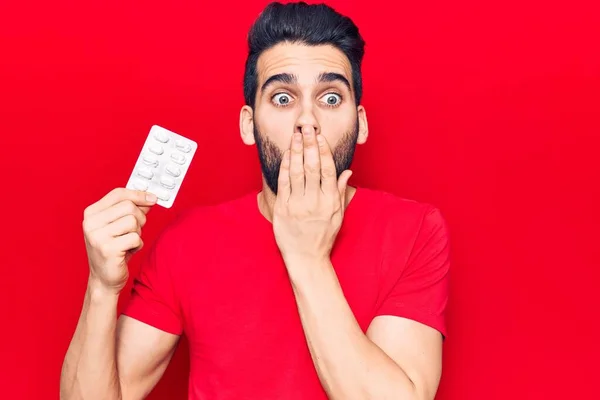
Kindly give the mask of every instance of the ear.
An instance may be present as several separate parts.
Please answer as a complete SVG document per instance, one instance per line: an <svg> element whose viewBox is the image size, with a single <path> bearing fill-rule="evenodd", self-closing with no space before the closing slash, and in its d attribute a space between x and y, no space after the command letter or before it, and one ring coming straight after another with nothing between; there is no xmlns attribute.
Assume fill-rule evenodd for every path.
<svg viewBox="0 0 600 400"><path fill-rule="evenodd" d="M255 145L254 130L253 111L251 107L247 105L244 105L241 110L240 115L240 133L244 144L249 145Z"/></svg>
<svg viewBox="0 0 600 400"><path fill-rule="evenodd" d="M367 120L366 111L362 105L357 107L358 115L358 124L359 122L358 133L357 144L364 144L368 137L368 124Z"/></svg>

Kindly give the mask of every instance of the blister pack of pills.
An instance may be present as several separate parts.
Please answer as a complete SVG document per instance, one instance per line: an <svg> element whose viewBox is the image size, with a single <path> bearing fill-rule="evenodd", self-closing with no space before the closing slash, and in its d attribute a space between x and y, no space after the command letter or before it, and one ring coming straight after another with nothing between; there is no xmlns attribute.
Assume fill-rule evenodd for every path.
<svg viewBox="0 0 600 400"><path fill-rule="evenodd" d="M146 191L155 194L158 198L157 204L166 208L171 208L197 149L197 142L157 125L153 125L148 135L126 186L129 189Z"/></svg>

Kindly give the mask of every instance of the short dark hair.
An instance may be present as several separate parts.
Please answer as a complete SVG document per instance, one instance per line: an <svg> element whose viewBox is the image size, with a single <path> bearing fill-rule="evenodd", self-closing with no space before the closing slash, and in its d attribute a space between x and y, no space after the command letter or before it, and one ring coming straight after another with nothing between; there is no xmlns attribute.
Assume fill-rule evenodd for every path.
<svg viewBox="0 0 600 400"><path fill-rule="evenodd" d="M322 4L314 4L310 5L304 2L282 4L278 2L271 2L261 13L250 29L248 36L248 56L246 61L244 79L244 95L246 104L254 108L258 84L257 61L262 52L282 42L300 43L311 46L322 45L331 45L337 48L345 54L349 60L352 70L352 78L355 95L355 102L359 106L362 96L362 84L361 67L365 43L359 32L358 28L349 17L342 15L329 6Z"/></svg>

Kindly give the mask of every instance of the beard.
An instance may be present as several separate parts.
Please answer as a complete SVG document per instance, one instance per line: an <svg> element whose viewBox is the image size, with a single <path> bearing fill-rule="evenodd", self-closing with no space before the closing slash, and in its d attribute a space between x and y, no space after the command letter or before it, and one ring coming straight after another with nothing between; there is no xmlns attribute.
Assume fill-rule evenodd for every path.
<svg viewBox="0 0 600 400"><path fill-rule="evenodd" d="M269 189L276 195L278 191L278 180L283 151L266 136L261 133L257 126L256 121L254 121L254 135L257 146L262 173ZM332 151L334 161L336 169L336 176L338 179L343 171L350 168L353 158L358 136L358 118L353 128L343 136L336 146Z"/></svg>

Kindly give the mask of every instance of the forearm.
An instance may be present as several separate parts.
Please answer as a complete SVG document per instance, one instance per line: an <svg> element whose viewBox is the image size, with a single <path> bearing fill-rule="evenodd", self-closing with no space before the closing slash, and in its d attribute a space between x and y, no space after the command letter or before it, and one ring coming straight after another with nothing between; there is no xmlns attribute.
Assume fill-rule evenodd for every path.
<svg viewBox="0 0 600 400"><path fill-rule="evenodd" d="M61 399L121 399L121 394L116 361L115 341L118 295L110 294L102 290L90 280L79 320L72 340L64 360L61 376L60 387Z"/></svg>
<svg viewBox="0 0 600 400"><path fill-rule="evenodd" d="M334 270L329 260L311 266L301 262L296 265L288 265L288 270L298 272L290 274L299 312L311 354L320 379L330 398L335 399L417 399L415 386L403 370L363 333L354 316L345 298Z"/></svg>

